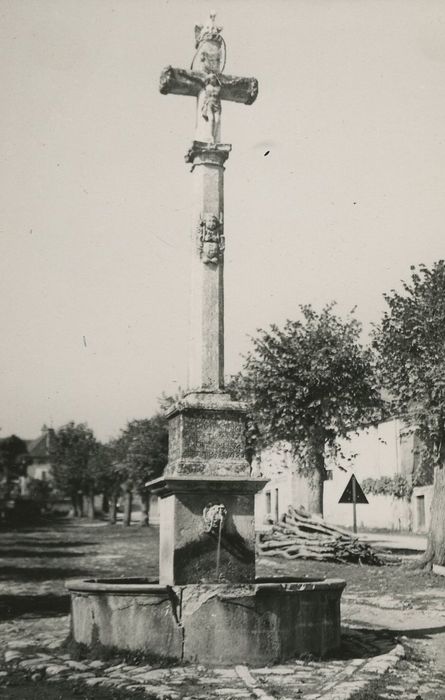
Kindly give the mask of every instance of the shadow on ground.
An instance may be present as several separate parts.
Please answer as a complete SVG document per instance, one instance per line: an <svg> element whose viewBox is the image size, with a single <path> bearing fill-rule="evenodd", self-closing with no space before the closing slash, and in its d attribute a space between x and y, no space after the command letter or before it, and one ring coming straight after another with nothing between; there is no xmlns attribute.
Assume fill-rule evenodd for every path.
<svg viewBox="0 0 445 700"><path fill-rule="evenodd" d="M360 628L342 628L341 649L330 658L345 660L361 658L365 659L390 652L397 643L396 635L392 630L382 629Z"/></svg>
<svg viewBox="0 0 445 700"><path fill-rule="evenodd" d="M440 627L433 627L413 629L391 630L386 628L378 629L370 627L355 628L353 629L346 627L342 629L342 636L341 649L330 658L346 660L360 658L369 658L390 652L397 643L400 637L406 637L412 640L426 640L438 635L445 633L445 626Z"/></svg>
<svg viewBox="0 0 445 700"><path fill-rule="evenodd" d="M87 569L79 568L45 567L31 568L28 566L18 567L20 566L1 566L0 581L12 579L18 583L40 582L44 581L61 580L88 576L90 573Z"/></svg>
<svg viewBox="0 0 445 700"><path fill-rule="evenodd" d="M12 559L19 558L71 558L84 556L84 552L79 551L75 552L56 550L47 551L24 549L14 549L0 548L0 558Z"/></svg>
<svg viewBox="0 0 445 700"><path fill-rule="evenodd" d="M436 635L445 633L445 626L440 627L432 627L416 629L404 629L396 633L402 636L408 637L410 639L414 639L423 640L431 638Z"/></svg>
<svg viewBox="0 0 445 700"><path fill-rule="evenodd" d="M68 594L62 595L46 594L48 595L22 595L18 596L12 595L0 595L0 621L9 620L24 615L43 617L51 617L62 614L67 615L70 611L70 598Z"/></svg>
<svg viewBox="0 0 445 700"><path fill-rule="evenodd" d="M38 549L56 549L61 547L61 546L70 548L77 547L85 547L98 546L100 542L93 541L85 539L85 540L68 541L60 536L58 539L54 538L53 541L37 541L30 537L22 539L13 537L8 532L8 535L2 537L3 543L0 547L1 550L7 551L7 546L4 541L10 540L16 547L25 547L29 548L32 547Z"/></svg>

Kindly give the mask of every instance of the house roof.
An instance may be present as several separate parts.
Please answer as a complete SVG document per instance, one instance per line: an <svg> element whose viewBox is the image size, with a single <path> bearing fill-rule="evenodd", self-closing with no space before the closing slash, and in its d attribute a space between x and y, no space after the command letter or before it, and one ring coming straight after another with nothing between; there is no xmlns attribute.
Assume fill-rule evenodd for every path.
<svg viewBox="0 0 445 700"><path fill-rule="evenodd" d="M33 458L48 458L50 455L50 444L52 436L52 429L47 429L49 430L44 430L38 438L31 440L25 440L28 450L28 454Z"/></svg>
<svg viewBox="0 0 445 700"><path fill-rule="evenodd" d="M31 457L45 457L49 455L49 452L47 446L47 438L46 434L43 434L36 439L25 441L27 445L28 452Z"/></svg>

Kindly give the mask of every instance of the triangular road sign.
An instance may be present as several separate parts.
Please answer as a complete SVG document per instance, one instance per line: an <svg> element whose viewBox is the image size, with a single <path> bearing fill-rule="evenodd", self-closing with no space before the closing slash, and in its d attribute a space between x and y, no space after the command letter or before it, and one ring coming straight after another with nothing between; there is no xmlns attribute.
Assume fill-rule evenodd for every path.
<svg viewBox="0 0 445 700"><path fill-rule="evenodd" d="M354 502L353 496L354 490L354 484L355 486L355 502L361 504L368 504L368 501L365 495L354 474L353 474L350 479L342 495L339 500L339 503L345 503L350 504Z"/></svg>

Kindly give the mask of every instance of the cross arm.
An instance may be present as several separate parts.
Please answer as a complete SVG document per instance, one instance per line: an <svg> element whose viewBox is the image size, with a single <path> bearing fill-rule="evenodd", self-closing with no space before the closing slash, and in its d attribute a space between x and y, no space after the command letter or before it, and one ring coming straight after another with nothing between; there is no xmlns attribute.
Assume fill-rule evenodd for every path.
<svg viewBox="0 0 445 700"><path fill-rule="evenodd" d="M168 66L162 72L160 78L160 84L159 89L162 94L175 94L193 96L197 96L204 86L204 82L201 78L201 74L196 72L175 68Z"/></svg>
<svg viewBox="0 0 445 700"><path fill-rule="evenodd" d="M242 103L248 105L252 104L256 100L258 93L258 83L257 79L252 77L244 78L222 75L219 76L221 84L221 99Z"/></svg>
<svg viewBox="0 0 445 700"><path fill-rule="evenodd" d="M168 66L162 71L160 81L160 92L163 94L175 94L193 96L197 97L204 88L209 77L208 73L184 70ZM221 87L220 99L242 103L249 105L254 102L258 94L258 81L254 78L241 78L220 74L216 74Z"/></svg>

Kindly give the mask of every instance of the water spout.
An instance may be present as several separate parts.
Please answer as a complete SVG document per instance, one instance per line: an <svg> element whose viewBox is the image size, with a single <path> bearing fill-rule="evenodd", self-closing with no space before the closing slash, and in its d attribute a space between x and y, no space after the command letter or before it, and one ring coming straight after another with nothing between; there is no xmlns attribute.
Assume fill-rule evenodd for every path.
<svg viewBox="0 0 445 700"><path fill-rule="evenodd" d="M216 580L219 580L221 549L222 530L225 519L227 515L227 508L222 504L210 504L203 509L203 517L205 529L205 532L209 533L213 533L217 535L216 567Z"/></svg>

